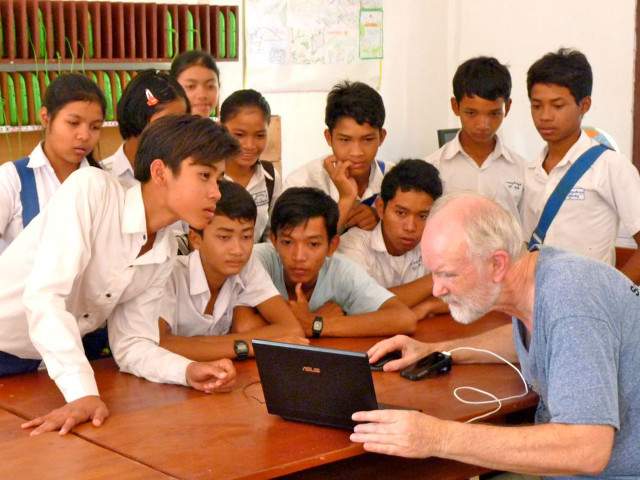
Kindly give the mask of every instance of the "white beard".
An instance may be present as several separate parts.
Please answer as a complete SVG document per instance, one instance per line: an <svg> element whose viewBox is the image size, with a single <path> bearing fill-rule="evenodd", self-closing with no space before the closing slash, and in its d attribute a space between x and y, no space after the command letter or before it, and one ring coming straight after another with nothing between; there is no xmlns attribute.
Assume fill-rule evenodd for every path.
<svg viewBox="0 0 640 480"><path fill-rule="evenodd" d="M500 284L488 283L483 286L468 294L463 298L458 297L450 294L439 297L449 305L451 316L458 322L466 325L474 322L489 312L495 304L501 292Z"/></svg>

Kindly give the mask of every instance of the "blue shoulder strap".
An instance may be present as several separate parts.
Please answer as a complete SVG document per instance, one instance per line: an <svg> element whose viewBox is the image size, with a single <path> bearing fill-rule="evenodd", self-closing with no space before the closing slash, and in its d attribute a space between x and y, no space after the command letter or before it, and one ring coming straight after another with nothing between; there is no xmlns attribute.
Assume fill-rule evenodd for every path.
<svg viewBox="0 0 640 480"><path fill-rule="evenodd" d="M369 197L365 199L364 199L360 202L370 207L374 204L376 197L377 199L378 194L374 194ZM382 174L384 175L385 173L386 164L380 160L376 160L376 164L377 164Z"/></svg>
<svg viewBox="0 0 640 480"><path fill-rule="evenodd" d="M604 151L609 150L606 146L599 144L590 148L579 157L572 165L551 194L546 203L538 223L532 235L528 245L529 251L538 250L544 242L548 229L569 193L583 175L594 163Z"/></svg>
<svg viewBox="0 0 640 480"><path fill-rule="evenodd" d="M14 162L21 184L20 197L22 208L23 227L26 227L39 212L39 202L33 169L29 168L28 165L29 158L26 157Z"/></svg>

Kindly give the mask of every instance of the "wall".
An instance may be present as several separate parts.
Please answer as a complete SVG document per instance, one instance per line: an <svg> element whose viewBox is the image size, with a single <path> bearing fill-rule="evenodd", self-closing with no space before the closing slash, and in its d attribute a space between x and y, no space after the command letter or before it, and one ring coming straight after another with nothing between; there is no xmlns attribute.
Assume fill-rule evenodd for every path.
<svg viewBox="0 0 640 480"><path fill-rule="evenodd" d="M526 69L540 56L561 46L575 47L583 51L591 62L594 73L593 107L583 122L602 128L614 136L624 154L630 155L632 142L633 75L635 48L635 0L617 0L614 8L602 8L602 3L594 0L538 0L534 2L519 0L384 0L384 52L381 89L387 109L387 139L380 152L381 158L396 160L402 157L424 156L437 148L436 129L458 126L456 117L450 112L451 79L459 63L475 55L492 55L509 65L513 79L513 108L503 126L503 134L512 147L528 158L535 158L543 144L531 123L526 87ZM283 167L285 174L297 166L326 152L327 148L322 134L325 94L315 93L268 94L273 110L283 116Z"/></svg>
<svg viewBox="0 0 640 480"><path fill-rule="evenodd" d="M502 127L507 143L528 158L534 158L542 145L530 119L525 79L528 66L543 54L564 45L582 49L592 64L595 77L592 108L584 123L604 128L616 139L623 153L630 155L632 141L633 75L635 52L635 0L617 0L609 6L595 0L538 0L531 2L520 0L384 0L384 53L381 88L387 109L387 139L380 152L380 158L395 160L404 157L423 157L437 148L436 129L458 126L449 108L450 82L457 65L469 57L482 54L492 55L510 66L513 79L513 109ZM282 116L282 152L284 173L328 151L323 137L325 93L266 94L273 112ZM221 62L222 98L243 86L242 62ZM241 0L220 0L220 3L243 6Z"/></svg>

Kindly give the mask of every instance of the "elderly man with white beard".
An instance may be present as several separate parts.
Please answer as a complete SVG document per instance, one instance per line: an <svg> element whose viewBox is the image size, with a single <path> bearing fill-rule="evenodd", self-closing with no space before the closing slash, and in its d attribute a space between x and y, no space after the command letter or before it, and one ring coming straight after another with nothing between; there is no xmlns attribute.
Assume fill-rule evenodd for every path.
<svg viewBox="0 0 640 480"><path fill-rule="evenodd" d="M513 317L513 323L477 336L440 344L425 344L405 336L396 336L374 345L369 351L370 361L374 362L391 351L400 350L403 358L387 363L384 371L396 371L407 367L433 351L450 351L461 345L490 350L512 360L519 360L528 384L533 385L540 398L535 425L508 427L446 421L415 411L381 410L355 413L352 418L359 423L351 436L351 441L363 443L366 451L417 458L435 456L510 472L561 477L596 475L600 478L637 478L640 468L640 323L640 291L628 278L608 265L548 247L526 253L518 220L492 201L476 194L457 194L441 198L433 206L422 238L422 257L427 268L433 272L433 294L448 302L453 319L463 323L471 323L490 311L503 312ZM475 363L493 361L485 354L462 350L453 354L454 363Z"/></svg>

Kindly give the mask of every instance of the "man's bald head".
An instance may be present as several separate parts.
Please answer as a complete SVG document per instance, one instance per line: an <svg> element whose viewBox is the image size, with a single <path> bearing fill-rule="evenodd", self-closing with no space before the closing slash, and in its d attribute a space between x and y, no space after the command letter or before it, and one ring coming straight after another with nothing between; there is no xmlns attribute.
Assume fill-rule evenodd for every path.
<svg viewBox="0 0 640 480"><path fill-rule="evenodd" d="M460 255L467 254L469 258L486 258L499 249L508 253L512 261L520 257L524 251L521 227L515 217L491 199L478 194L467 192L446 195L437 200L432 206L422 239L423 260L435 255L451 254L455 252Z"/></svg>

